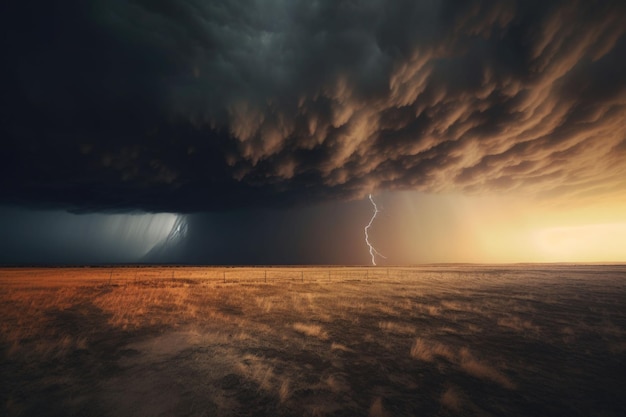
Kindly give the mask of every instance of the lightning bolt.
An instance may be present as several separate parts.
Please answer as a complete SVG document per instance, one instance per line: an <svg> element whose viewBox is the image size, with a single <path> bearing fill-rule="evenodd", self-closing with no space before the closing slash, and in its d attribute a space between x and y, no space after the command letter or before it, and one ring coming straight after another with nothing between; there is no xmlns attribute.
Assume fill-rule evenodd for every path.
<svg viewBox="0 0 626 417"><path fill-rule="evenodd" d="M371 256L372 265L376 266L375 256L377 255L381 257L386 259L386 257L376 250L370 242L369 239L369 235L368 231L377 215L379 212L376 203L375 203L371 194L369 194L369 198L374 208L374 212L369 222L364 229L365 237L365 241L368 247L369 247L369 251Z"/></svg>

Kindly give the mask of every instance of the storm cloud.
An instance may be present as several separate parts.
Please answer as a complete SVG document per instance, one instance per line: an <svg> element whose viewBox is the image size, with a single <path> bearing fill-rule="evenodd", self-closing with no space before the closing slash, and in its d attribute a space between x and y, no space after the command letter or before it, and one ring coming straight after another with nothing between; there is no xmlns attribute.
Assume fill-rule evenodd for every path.
<svg viewBox="0 0 626 417"><path fill-rule="evenodd" d="M531 195L591 197L619 193L626 187L626 4L622 1L243 1L110 0L33 5L13 1L2 6L3 48L1 135L0 200L6 203L59 206L76 211L142 209L186 212L253 205L288 205L320 200L357 198L376 190L456 191L466 193L519 192Z"/></svg>

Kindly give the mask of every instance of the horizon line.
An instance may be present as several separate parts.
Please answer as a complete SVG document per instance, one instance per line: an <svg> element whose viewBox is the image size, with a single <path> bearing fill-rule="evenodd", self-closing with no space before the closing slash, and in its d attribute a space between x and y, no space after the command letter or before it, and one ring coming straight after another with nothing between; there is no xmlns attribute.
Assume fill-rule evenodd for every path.
<svg viewBox="0 0 626 417"><path fill-rule="evenodd" d="M550 265L554 266L563 265L596 265L601 266L626 265L626 261L595 261L591 262L585 261L578 262L566 261L560 262L555 262L436 262L409 264L377 265L363 264L215 264L171 263L96 263L92 264L62 263L0 264L0 269L19 268L148 268L152 267L173 268L293 268L355 268L374 269L397 268L414 268L438 266L517 266Z"/></svg>

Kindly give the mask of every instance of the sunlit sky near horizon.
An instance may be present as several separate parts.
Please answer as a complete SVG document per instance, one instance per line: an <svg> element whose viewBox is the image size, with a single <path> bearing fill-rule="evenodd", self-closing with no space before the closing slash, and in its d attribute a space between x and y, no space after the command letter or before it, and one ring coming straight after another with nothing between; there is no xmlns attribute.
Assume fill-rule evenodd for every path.
<svg viewBox="0 0 626 417"><path fill-rule="evenodd" d="M370 240L383 256L375 259L381 265L445 262L626 262L626 3L622 1L455 1L451 0L218 2L213 0L89 1L70 0L62 4L13 2L2 6L4 64L0 70L5 86L0 96L2 148L0 170L0 260L1 264L170 262L212 264L370 264L363 228L373 215L370 192L381 210L370 229Z"/></svg>
<svg viewBox="0 0 626 417"><path fill-rule="evenodd" d="M131 263L264 264L370 264L370 257L363 230L374 211L367 199L348 202L323 203L309 207L285 209L248 209L222 213L175 214L171 213L93 214L73 214L61 211L43 212L2 209L0 225L5 236L0 243L0 262L7 264L32 264ZM377 265L401 265L427 263L590 262L626 262L626 224L623 207L615 206L565 208L561 206L537 206L518 198L506 197L421 194L416 192L389 192L374 196L380 211L370 230L370 241L386 258L376 257ZM176 235L176 226L185 224L184 234Z"/></svg>

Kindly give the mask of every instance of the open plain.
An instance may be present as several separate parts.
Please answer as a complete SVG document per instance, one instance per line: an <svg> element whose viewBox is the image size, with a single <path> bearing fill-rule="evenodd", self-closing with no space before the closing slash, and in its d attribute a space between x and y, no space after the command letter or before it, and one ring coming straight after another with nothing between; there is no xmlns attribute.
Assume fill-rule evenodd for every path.
<svg viewBox="0 0 626 417"><path fill-rule="evenodd" d="M325 268L301 267L213 268L183 267L0 269L0 415L18 416L512 416L626 416L626 265L438 265L415 268Z"/></svg>

